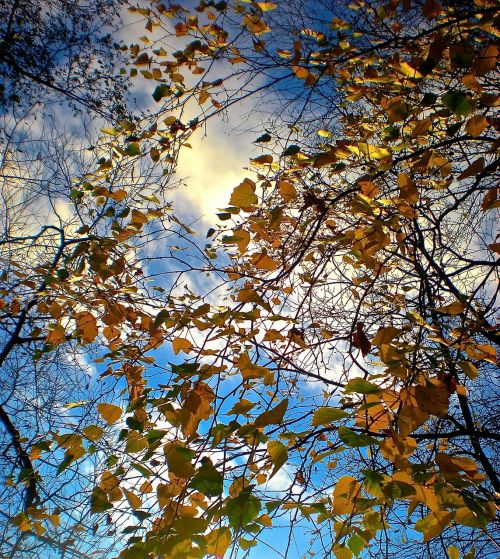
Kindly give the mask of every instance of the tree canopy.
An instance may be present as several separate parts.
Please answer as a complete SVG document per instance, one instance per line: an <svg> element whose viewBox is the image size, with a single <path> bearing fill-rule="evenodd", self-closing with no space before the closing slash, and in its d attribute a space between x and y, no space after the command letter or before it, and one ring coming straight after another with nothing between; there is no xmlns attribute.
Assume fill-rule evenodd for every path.
<svg viewBox="0 0 500 559"><path fill-rule="evenodd" d="M3 141L0 329L2 380L6 388L0 404L5 555L16 557L40 556L44 549L74 557L191 559L206 557L355 557L492 558L498 555L499 441L497 352L498 228L498 6L492 1L391 0L387 2L318 0L209 2L172 4L154 1L128 6L126 17L141 25L143 36L130 42L117 25L96 44L88 23L63 2L47 2L61 19L43 19L42 2L29 41L24 17L13 18L18 3L1 14L8 93L14 105L3 114L12 125ZM248 111L239 128L256 130L247 167L207 231L172 203L172 187L185 188L174 175L180 157L188 149L203 150L211 135L197 142L212 123L233 118L233 108L243 106ZM38 139L17 134L19 105L25 87L59 87L58 63L67 64L69 108L84 107L93 125L82 124L78 135L59 132L49 119ZM69 29L73 15L84 45L98 45L74 64L58 52L43 68L32 57L35 43L51 37L57 21ZM120 20L120 1L102 3L104 23ZM151 98L143 109L129 100L146 89ZM90 68L106 91L97 104ZM123 68L105 81L118 60Z"/></svg>

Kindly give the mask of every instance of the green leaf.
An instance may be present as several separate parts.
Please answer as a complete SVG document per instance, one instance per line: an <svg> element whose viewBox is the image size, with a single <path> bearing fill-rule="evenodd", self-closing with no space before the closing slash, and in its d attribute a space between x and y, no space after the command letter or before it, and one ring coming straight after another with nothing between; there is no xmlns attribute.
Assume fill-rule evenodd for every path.
<svg viewBox="0 0 500 559"><path fill-rule="evenodd" d="M147 440L144 436L140 436L137 432L131 432L127 439L126 445L125 447L125 451L131 453L136 453L148 448L148 444Z"/></svg>
<svg viewBox="0 0 500 559"><path fill-rule="evenodd" d="M333 422L344 418L349 416L350 414L338 408L330 407L320 407L314 411L313 415L312 424L314 426L327 425Z"/></svg>
<svg viewBox="0 0 500 559"><path fill-rule="evenodd" d="M379 393L382 389L378 386L371 383L362 378L354 378L349 381L346 386L344 390L346 394L352 393L371 394L375 394Z"/></svg>
<svg viewBox="0 0 500 559"><path fill-rule="evenodd" d="M406 483L399 481L391 481L383 486L382 489L383 492L386 497L392 499L402 499L411 495L415 495L416 491L414 487Z"/></svg>
<svg viewBox="0 0 500 559"><path fill-rule="evenodd" d="M263 143L268 142L272 139L270 134L266 133L257 138L254 143Z"/></svg>
<svg viewBox="0 0 500 559"><path fill-rule="evenodd" d="M296 154L300 152L300 146L296 145L289 145L285 150L282 155L285 156L291 156Z"/></svg>
<svg viewBox="0 0 500 559"><path fill-rule="evenodd" d="M241 549L246 550L257 545L257 541L255 539L251 540L243 539L245 538L240 538L239 543L239 547L240 545Z"/></svg>
<svg viewBox="0 0 500 559"><path fill-rule="evenodd" d="M158 102L163 98L171 95L172 94L172 90L165 84L161 84L156 87L152 95L153 99L157 102Z"/></svg>
<svg viewBox="0 0 500 559"><path fill-rule="evenodd" d="M353 552L356 557L360 556L359 555L366 545L366 544L365 540L355 533L350 539L349 538L348 545L349 549Z"/></svg>
<svg viewBox="0 0 500 559"><path fill-rule="evenodd" d="M251 489L250 487L243 490L236 498L230 499L226 502L225 510L228 517L230 525L236 530L243 528L255 519L259 515L261 507L261 501L251 494Z"/></svg>
<svg viewBox="0 0 500 559"><path fill-rule="evenodd" d="M473 99L464 92L458 91L455 91L444 94L441 98L446 107L457 116L466 116L472 113L475 108L475 104Z"/></svg>
<svg viewBox="0 0 500 559"><path fill-rule="evenodd" d="M139 142L129 142L124 151L127 155L131 156L135 156L140 155L141 151Z"/></svg>
<svg viewBox="0 0 500 559"><path fill-rule="evenodd" d="M147 479L152 475L152 472L147 468L141 464L133 462L132 461L131 466L139 472Z"/></svg>
<svg viewBox="0 0 500 559"><path fill-rule="evenodd" d="M365 469L361 471L365 477L366 481L364 482L364 486L368 492L375 496L382 496L381 483L384 479L384 476L373 470Z"/></svg>
<svg viewBox="0 0 500 559"><path fill-rule="evenodd" d="M210 460L207 459L197 471L190 484L191 487L199 491L208 497L215 497L221 495L223 490L223 477L217 469L213 465Z"/></svg>
<svg viewBox="0 0 500 559"><path fill-rule="evenodd" d="M436 94L430 93L425 93L420 103L424 106L432 106L434 105L436 101L438 96Z"/></svg>
<svg viewBox="0 0 500 559"><path fill-rule="evenodd" d="M91 511L94 513L101 513L114 507L109 501L107 494L99 487L95 487L92 492L91 499Z"/></svg>
<svg viewBox="0 0 500 559"><path fill-rule="evenodd" d="M343 443L352 448L374 445L378 444L378 442L375 438L365 434L358 434L346 427L340 427L338 430L338 434L339 438Z"/></svg>

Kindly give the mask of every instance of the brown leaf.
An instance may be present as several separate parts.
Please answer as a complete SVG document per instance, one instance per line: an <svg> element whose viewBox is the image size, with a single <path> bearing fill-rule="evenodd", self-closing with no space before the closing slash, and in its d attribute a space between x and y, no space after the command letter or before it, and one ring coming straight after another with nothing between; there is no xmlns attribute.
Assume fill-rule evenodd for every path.
<svg viewBox="0 0 500 559"><path fill-rule="evenodd" d="M491 71L495 69L497 63L497 59L499 55L499 48L495 45L490 45L485 48L474 62L472 69L472 74L475 76L482 76Z"/></svg>
<svg viewBox="0 0 500 559"><path fill-rule="evenodd" d="M415 184L407 173L400 173L398 177L398 183L400 187L400 198L404 200L409 204L415 204L418 200L418 190Z"/></svg>
<svg viewBox="0 0 500 559"><path fill-rule="evenodd" d="M471 136L475 138L479 137L488 125L488 121L484 115L477 115L469 119L465 127L465 129Z"/></svg>
<svg viewBox="0 0 500 559"><path fill-rule="evenodd" d="M442 10L442 6L434 0L426 0L423 8L423 12L426 17L431 20L437 18L440 14Z"/></svg>
<svg viewBox="0 0 500 559"><path fill-rule="evenodd" d="M357 348L361 350L363 357L369 353L371 349L371 343L366 335L363 330L364 326L363 322L358 322L356 326L356 332L353 333L352 338L352 345Z"/></svg>

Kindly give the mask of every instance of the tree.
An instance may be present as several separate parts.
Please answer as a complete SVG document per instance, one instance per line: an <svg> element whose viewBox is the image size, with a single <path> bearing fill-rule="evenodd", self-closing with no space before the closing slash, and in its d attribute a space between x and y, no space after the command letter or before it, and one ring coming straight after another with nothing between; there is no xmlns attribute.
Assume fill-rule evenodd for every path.
<svg viewBox="0 0 500 559"><path fill-rule="evenodd" d="M117 65L125 61L112 34L120 28L120 7L124 5L123 0L97 0L86 3L58 0L43 1L7 0L0 5L0 66L3 78L0 90L0 108L6 108L12 103L30 107L32 99L42 101L44 94L69 102L73 108L80 110L85 108L108 118L123 117L126 108L124 100L127 84L126 77L117 73Z"/></svg>
<svg viewBox="0 0 500 559"><path fill-rule="evenodd" d="M161 105L161 124L120 125L111 131L110 158L100 162L100 172L76 187L73 197L83 219L77 251L40 272L43 286L37 297L62 309L40 333L48 353L72 340L106 345L99 358L108 379L116 379L116 403L102 402L96 407L106 424L119 426L118 442L110 457L111 434L94 430L44 438L40 456L60 444L66 467L99 450L107 458L91 497L92 512L108 514L111 523L130 536L119 557L198 557L250 552L255 545L280 545L266 534L291 534L276 553L327 556L493 557L498 545L494 495L499 492L495 446L499 438L494 371L498 341L494 303L498 245L492 221L496 206L497 88L494 78L499 49L494 44L496 7L487 1L461 4L430 1L381 4L252 3L201 2L192 14L182 7L154 3L134 10L145 18L152 46L130 48L145 78L157 82L152 98ZM256 141L265 152L251 159L255 172L236 186L205 247L193 240L186 256L176 256L163 240L172 234L153 189L147 198L109 187L109 172L122 157L175 163L175 152L204 121L251 94L280 95L283 87L294 93ZM182 263L174 278L211 273L210 295L168 279L173 261ZM47 512L28 506L17 518L22 530L45 526ZM181 45L169 59L152 29L172 29ZM175 242L190 242L191 228L180 225ZM25 481L28 492L35 475L34 467ZM200 105L195 119L188 103ZM123 528L126 510L133 515ZM153 257L145 252L154 243Z"/></svg>
<svg viewBox="0 0 500 559"><path fill-rule="evenodd" d="M88 343L92 333L92 314L76 308L82 300L92 309L97 299L84 299L97 285L87 270L100 267L100 259L112 251L115 272L125 269L125 257L133 270L133 247L129 244L115 251L110 236L116 206L116 226L131 212L137 223L130 236L141 229L142 215L134 206L149 207L159 218L161 201L147 192L153 182L158 196L169 181L168 164L159 168L154 161L137 166L136 144L130 140L139 117L126 121L132 99L125 95L129 80L118 74L117 65L129 59L103 28L117 36L121 25L120 2L97 2L82 4L71 2L9 2L1 5L3 95L1 101L1 222L0 259L2 271L0 353L2 395L0 399L1 449L1 553L6 556L36 557L57 554L84 557L101 532L90 517L89 502L96 475L104 459L100 454L85 455L85 464L71 464L81 456L78 439L85 432L90 442L102 429L95 406L112 390L112 383L96 383L92 361L99 351ZM82 348L70 332L65 334L59 320L67 326L66 304L74 308L85 325L88 347ZM119 153L113 149L115 131L111 127L103 134L99 128L119 122L129 139ZM76 291L58 291L58 282L72 281L65 262L78 261L70 271L80 277ZM28 522L25 512L36 508L47 511L47 527ZM110 534L99 542L104 557L118 540ZM55 444L49 449L47 438Z"/></svg>

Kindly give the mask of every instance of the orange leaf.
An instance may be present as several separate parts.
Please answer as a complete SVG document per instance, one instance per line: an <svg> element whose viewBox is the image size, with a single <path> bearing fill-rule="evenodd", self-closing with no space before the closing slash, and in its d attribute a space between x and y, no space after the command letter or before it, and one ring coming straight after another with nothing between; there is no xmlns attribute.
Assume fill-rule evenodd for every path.
<svg viewBox="0 0 500 559"><path fill-rule="evenodd" d="M75 315L75 319L77 323L78 329L78 334L80 338L87 342L93 342L95 339L98 333L97 321L93 314L87 311L83 311Z"/></svg>
<svg viewBox="0 0 500 559"><path fill-rule="evenodd" d="M180 337L176 337L172 342L172 345L174 353L177 354L181 351L188 354L192 347L192 344L188 339Z"/></svg>
<svg viewBox="0 0 500 559"><path fill-rule="evenodd" d="M293 70L297 78L302 80L307 78L309 74L309 71L305 68L297 66L293 66Z"/></svg>
<svg viewBox="0 0 500 559"><path fill-rule="evenodd" d="M276 262L272 259L265 253L260 253L253 256L252 263L259 269L265 270L270 271L276 270L277 266Z"/></svg>

